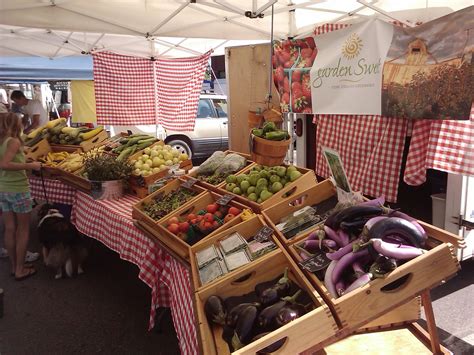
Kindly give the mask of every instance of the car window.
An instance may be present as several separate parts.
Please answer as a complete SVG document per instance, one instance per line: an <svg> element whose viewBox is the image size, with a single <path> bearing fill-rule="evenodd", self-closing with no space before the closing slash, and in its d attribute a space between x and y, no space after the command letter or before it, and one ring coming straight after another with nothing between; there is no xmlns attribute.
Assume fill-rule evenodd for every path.
<svg viewBox="0 0 474 355"><path fill-rule="evenodd" d="M227 117L227 101L224 99L213 99L213 104L217 112L218 117Z"/></svg>
<svg viewBox="0 0 474 355"><path fill-rule="evenodd" d="M203 118L212 117L214 116L210 102L206 99L200 99L199 102L197 116L197 118Z"/></svg>

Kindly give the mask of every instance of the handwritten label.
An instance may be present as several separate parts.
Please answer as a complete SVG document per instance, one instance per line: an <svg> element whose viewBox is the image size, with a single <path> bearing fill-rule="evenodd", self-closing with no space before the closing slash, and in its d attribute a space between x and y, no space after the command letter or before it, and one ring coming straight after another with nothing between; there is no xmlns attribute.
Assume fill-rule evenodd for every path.
<svg viewBox="0 0 474 355"><path fill-rule="evenodd" d="M325 253L321 252L318 252L318 253L310 258L305 260L301 262L299 262L300 266L310 272L317 272L317 271L325 269L331 262L331 260L326 257Z"/></svg>
<svg viewBox="0 0 474 355"><path fill-rule="evenodd" d="M224 206L228 204L234 197L234 195L233 195L228 194L224 195L217 200L216 203Z"/></svg>
<svg viewBox="0 0 474 355"><path fill-rule="evenodd" d="M141 187L145 187L146 186L144 177L142 176L138 176L136 179L137 185Z"/></svg>
<svg viewBox="0 0 474 355"><path fill-rule="evenodd" d="M185 188L190 189L193 185L197 183L198 181L197 179L190 177L192 178L190 178L184 182L181 186Z"/></svg>
<svg viewBox="0 0 474 355"><path fill-rule="evenodd" d="M273 229L267 226L263 226L254 237L255 240L261 243L268 241L270 236L273 234Z"/></svg>

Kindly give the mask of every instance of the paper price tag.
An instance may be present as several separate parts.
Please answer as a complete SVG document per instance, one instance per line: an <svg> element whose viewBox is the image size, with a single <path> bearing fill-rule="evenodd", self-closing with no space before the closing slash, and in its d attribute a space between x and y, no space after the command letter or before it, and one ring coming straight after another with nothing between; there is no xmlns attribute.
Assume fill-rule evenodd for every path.
<svg viewBox="0 0 474 355"><path fill-rule="evenodd" d="M184 182L181 186L188 189L192 188L192 186L198 182L198 180L194 178L190 178Z"/></svg>
<svg viewBox="0 0 474 355"><path fill-rule="evenodd" d="M233 195L227 194L225 195L224 195L217 200L216 203L224 206L228 204L234 197Z"/></svg>
<svg viewBox="0 0 474 355"><path fill-rule="evenodd" d="M321 252L318 252L317 254L310 258L299 263L301 267L309 271L310 272L317 272L317 271L325 269L331 262L331 260L326 257L325 253Z"/></svg>
<svg viewBox="0 0 474 355"><path fill-rule="evenodd" d="M139 176L139 178L138 176L136 180L138 185L138 186L143 187L145 187L146 186L145 181L143 176Z"/></svg>
<svg viewBox="0 0 474 355"><path fill-rule="evenodd" d="M261 243L269 240L269 238L273 233L273 229L267 226L263 226L254 237L255 240Z"/></svg>

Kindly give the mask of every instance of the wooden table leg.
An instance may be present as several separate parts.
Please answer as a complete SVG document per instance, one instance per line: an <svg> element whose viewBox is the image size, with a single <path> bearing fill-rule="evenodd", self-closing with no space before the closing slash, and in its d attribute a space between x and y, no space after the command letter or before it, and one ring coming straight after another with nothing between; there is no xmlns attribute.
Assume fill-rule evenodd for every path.
<svg viewBox="0 0 474 355"><path fill-rule="evenodd" d="M431 347L433 354L443 354L440 347L439 337L438 334L434 315L432 305L430 293L429 289L422 291L421 296L422 302L425 312L428 329L430 335Z"/></svg>

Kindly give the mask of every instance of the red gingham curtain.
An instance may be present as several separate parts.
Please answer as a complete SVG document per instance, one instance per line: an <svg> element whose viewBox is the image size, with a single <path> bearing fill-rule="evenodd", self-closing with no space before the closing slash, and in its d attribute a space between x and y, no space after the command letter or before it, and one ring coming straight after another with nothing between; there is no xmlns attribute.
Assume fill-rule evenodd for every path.
<svg viewBox="0 0 474 355"><path fill-rule="evenodd" d="M175 59L162 59L152 60L122 55L109 52L93 53L93 66L96 101L97 120L98 124L107 125L125 125L162 124L165 128L175 130L193 130L204 73L211 51L198 57Z"/></svg>

